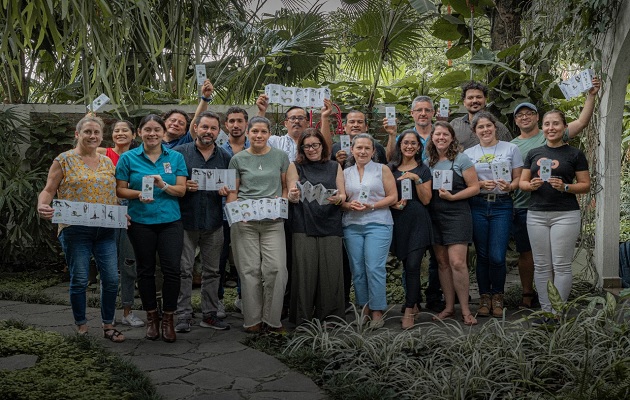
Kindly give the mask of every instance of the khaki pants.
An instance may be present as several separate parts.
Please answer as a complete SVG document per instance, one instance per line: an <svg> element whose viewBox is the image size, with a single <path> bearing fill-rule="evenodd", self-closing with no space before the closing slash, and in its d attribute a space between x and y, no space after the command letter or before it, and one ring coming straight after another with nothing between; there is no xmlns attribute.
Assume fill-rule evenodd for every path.
<svg viewBox="0 0 630 400"><path fill-rule="evenodd" d="M245 328L250 327L262 322L273 328L281 327L281 315L283 303L283 299L288 277L286 266L286 254L284 228L283 220L274 220L272 221L261 221L239 222L231 225L231 239L233 252L241 283L242 306Z"/></svg>

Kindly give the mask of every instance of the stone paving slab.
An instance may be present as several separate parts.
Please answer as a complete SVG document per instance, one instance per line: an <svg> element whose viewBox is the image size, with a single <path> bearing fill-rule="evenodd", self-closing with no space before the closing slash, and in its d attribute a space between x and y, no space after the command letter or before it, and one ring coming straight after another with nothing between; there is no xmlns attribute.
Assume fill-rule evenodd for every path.
<svg viewBox="0 0 630 400"><path fill-rule="evenodd" d="M273 357L245 346L241 342L247 335L242 330L242 316L238 314L230 315L226 320L231 326L231 330L221 331L193 326L191 332L184 334L178 333L176 343L166 343L160 340L152 341L144 339L145 328L132 328L119 323L115 326L126 335L126 341L118 344L102 339L100 309L87 308L89 335L99 339L106 348L122 356L147 373L161 396L165 399L235 399L239 400L258 399L325 399L327 395L308 378L290 369ZM15 319L42 329L70 335L76 333L70 306L29 304L12 301L0 301L0 320ZM47 290L50 295L67 297L67 283ZM133 311L141 318L146 321L146 313L142 311ZM119 310L117 316L119 322L121 316Z"/></svg>

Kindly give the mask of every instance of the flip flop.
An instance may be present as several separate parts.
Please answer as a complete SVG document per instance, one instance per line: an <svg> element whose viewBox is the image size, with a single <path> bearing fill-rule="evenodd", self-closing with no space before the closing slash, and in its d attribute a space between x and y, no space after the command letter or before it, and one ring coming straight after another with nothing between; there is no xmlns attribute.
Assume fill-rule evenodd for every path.
<svg viewBox="0 0 630 400"><path fill-rule="evenodd" d="M433 321L440 321L453 318L455 311L449 311L443 310L443 311L432 317Z"/></svg>
<svg viewBox="0 0 630 400"><path fill-rule="evenodd" d="M462 322L465 324L463 325L471 326L475 325L478 323L477 321L472 314L465 314L467 315L462 315Z"/></svg>

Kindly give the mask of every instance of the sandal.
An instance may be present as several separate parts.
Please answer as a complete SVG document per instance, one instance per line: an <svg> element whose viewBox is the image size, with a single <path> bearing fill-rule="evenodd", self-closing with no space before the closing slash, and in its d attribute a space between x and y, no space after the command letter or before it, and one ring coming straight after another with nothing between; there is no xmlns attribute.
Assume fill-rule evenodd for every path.
<svg viewBox="0 0 630 400"><path fill-rule="evenodd" d="M522 296L522 300L518 307L521 310L539 308L540 304L538 298L538 294L535 292L531 293L523 293ZM529 304L525 303L524 299L526 298L531 299Z"/></svg>
<svg viewBox="0 0 630 400"><path fill-rule="evenodd" d="M113 328L104 328L103 332L104 334L104 338L105 338L115 343L120 343L124 341L125 339L123 333Z"/></svg>
<svg viewBox="0 0 630 400"><path fill-rule="evenodd" d="M477 320L475 318L472 314L465 314L467 315L462 315L462 322L465 324L463 325L472 326L477 324Z"/></svg>
<svg viewBox="0 0 630 400"><path fill-rule="evenodd" d="M432 317L433 321L441 321L447 319L453 318L455 311L449 311L443 310L443 311Z"/></svg>

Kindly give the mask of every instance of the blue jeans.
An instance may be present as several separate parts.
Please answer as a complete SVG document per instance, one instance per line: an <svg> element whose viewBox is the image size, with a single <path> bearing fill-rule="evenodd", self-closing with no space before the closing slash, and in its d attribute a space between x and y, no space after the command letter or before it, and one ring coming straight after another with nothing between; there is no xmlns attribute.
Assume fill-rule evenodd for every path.
<svg viewBox="0 0 630 400"><path fill-rule="evenodd" d="M101 282L100 298L101 306L101 316L103 324L110 324L114 321L116 299L118 286L116 233L114 228L91 227L73 225L64 228L59 236L60 243L64 252L70 276L70 301L76 326L87 324L86 311L87 304L86 293L91 256L93 256L100 274Z"/></svg>
<svg viewBox="0 0 630 400"><path fill-rule="evenodd" d="M512 226L513 211L512 198L508 196L497 197L495 202L486 201L482 196L475 196L469 199L473 223L473 241L475 246L477 257L476 273L480 294L495 294L504 292L506 276L506 253Z"/></svg>
<svg viewBox="0 0 630 400"><path fill-rule="evenodd" d="M352 272L357 305L362 307L367 304L371 310L383 310L387 309L386 292L386 261L392 239L393 226L372 223L365 225L354 224L344 227L344 243L346 247Z"/></svg>
<svg viewBox="0 0 630 400"><path fill-rule="evenodd" d="M121 303L123 307L129 307L134 305L135 284L137 276L135 258L132 246L127 233L127 229L122 228L120 229L116 229L116 239L118 255L118 268L120 275L120 283Z"/></svg>

